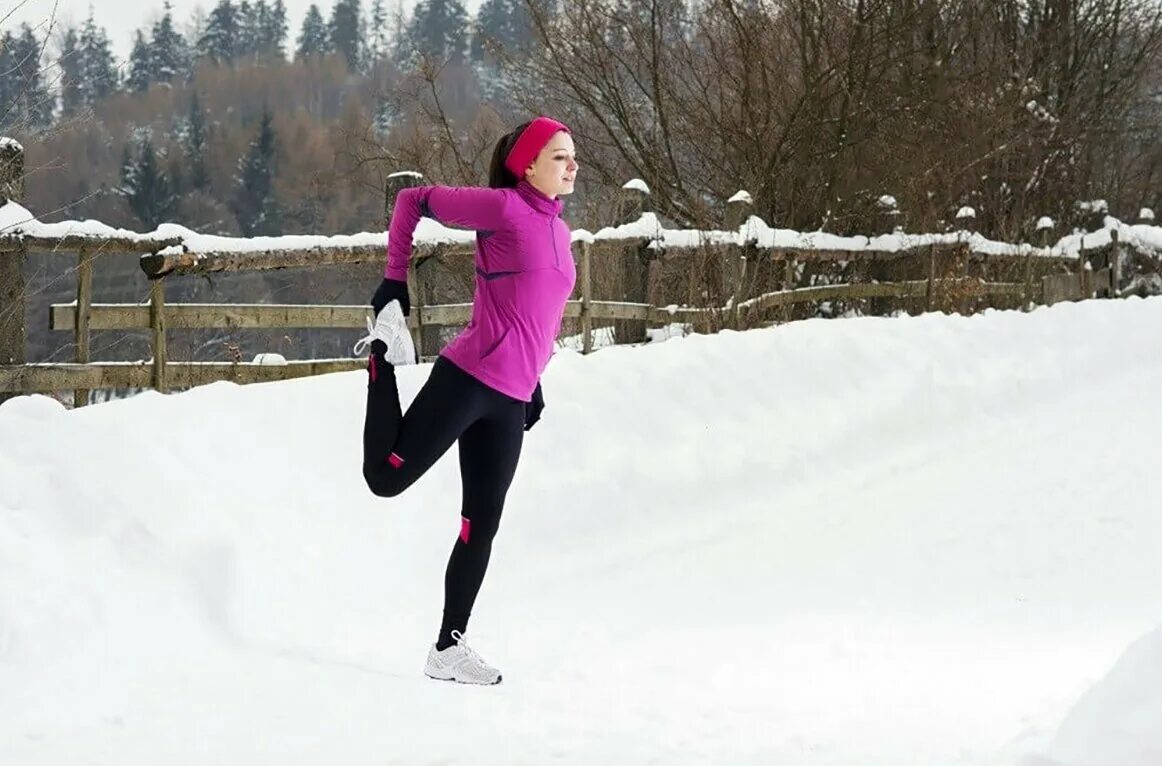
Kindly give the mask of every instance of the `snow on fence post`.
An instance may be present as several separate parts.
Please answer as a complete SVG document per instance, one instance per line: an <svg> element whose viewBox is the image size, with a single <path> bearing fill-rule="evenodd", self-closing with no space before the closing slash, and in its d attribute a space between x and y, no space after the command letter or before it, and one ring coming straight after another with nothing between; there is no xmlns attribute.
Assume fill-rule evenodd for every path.
<svg viewBox="0 0 1162 766"><path fill-rule="evenodd" d="M25 363L25 350L26 334L24 310L26 293L24 273L25 251L22 247L6 252L0 250L0 330L0 365L21 365ZM24 195L24 151L22 145L10 138L0 137L0 207L11 201L22 202ZM0 393L0 402L18 395Z"/></svg>
<svg viewBox="0 0 1162 766"><path fill-rule="evenodd" d="M753 209L753 200L749 192L739 189L727 202L726 207L725 224L727 230L736 230L748 221Z"/></svg>
<svg viewBox="0 0 1162 766"><path fill-rule="evenodd" d="M424 275L418 272L419 262L413 257L408 260L408 278L409 298L412 310L409 323L418 362L424 357L423 295L426 291L420 288ZM385 189L385 229L389 229L397 195L401 190L422 185L423 179L422 174L414 171L400 171L391 174L387 177ZM438 333L439 327L433 329Z"/></svg>
<svg viewBox="0 0 1162 766"><path fill-rule="evenodd" d="M151 342L153 355L152 376L152 387L160 393L168 393L167 369L168 359L166 340L166 326L164 312L165 302L164 277L151 281L150 324L152 333Z"/></svg>
<svg viewBox="0 0 1162 766"><path fill-rule="evenodd" d="M74 319L75 345L76 343L75 361L80 364L90 363L90 323L92 299L92 277L93 257L88 246L82 246L78 252L77 306ZM82 389L74 390L74 407L78 408L87 405L90 391Z"/></svg>
<svg viewBox="0 0 1162 766"><path fill-rule="evenodd" d="M875 209L875 222L873 226L872 235L891 234L901 227L902 215L895 197L884 193L877 199Z"/></svg>
<svg viewBox="0 0 1162 766"><path fill-rule="evenodd" d="M969 206L961 206L957 212L955 217L957 228L962 231L977 232L977 218L975 209Z"/></svg>

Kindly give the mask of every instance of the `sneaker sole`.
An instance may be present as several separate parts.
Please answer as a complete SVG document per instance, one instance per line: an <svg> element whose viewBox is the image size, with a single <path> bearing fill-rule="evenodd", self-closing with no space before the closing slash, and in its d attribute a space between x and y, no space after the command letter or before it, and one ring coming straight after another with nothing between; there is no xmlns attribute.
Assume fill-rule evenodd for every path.
<svg viewBox="0 0 1162 766"><path fill-rule="evenodd" d="M425 671L425 674L428 678L439 681L458 683L466 685L482 685L486 686L491 685L496 685L500 684L502 680L502 676L498 676L495 681L487 683L468 681L461 681L452 677L446 678L433 675Z"/></svg>

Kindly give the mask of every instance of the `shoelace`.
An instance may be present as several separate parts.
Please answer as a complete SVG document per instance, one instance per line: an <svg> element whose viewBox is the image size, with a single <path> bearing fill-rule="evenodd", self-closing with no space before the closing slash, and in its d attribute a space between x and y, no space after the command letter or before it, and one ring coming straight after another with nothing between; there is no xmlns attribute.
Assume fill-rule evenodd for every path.
<svg viewBox="0 0 1162 766"><path fill-rule="evenodd" d="M453 630L450 635L464 651L466 659L474 663L478 669L491 671L493 670L474 649L470 647L462 633L457 630Z"/></svg>
<svg viewBox="0 0 1162 766"><path fill-rule="evenodd" d="M373 333L375 325L372 319L368 316L367 321L367 327L368 335L358 340L353 349L354 356L361 356L375 338Z"/></svg>

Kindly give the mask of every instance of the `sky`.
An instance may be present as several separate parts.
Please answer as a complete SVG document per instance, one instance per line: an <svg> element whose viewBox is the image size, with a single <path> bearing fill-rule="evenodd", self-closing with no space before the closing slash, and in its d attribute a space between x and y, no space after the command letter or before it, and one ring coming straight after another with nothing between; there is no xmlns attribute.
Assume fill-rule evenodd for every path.
<svg viewBox="0 0 1162 766"><path fill-rule="evenodd" d="M0 17L9 16L2 24L3 29L14 30L21 22L47 27L49 20L55 17L63 22L72 22L78 25L86 19L91 8L97 21L108 32L116 53L122 59L128 58L134 33L137 29L150 27L162 15L163 0L22 0L0 0ZM217 0L171 0L178 28L184 31L186 25L198 10L208 14ZM288 39L297 39L303 18L312 0L283 0L288 12ZM313 0L320 8L325 17L329 17L334 0ZM397 1L409 13L417 0L387 0L388 7L394 7ZM481 0L466 0L465 6L471 14L479 7ZM370 0L363 0L362 4L365 14L370 5Z"/></svg>
<svg viewBox="0 0 1162 766"><path fill-rule="evenodd" d="M470 763L479 766L611 763L988 766L1155 766L1162 747L1162 562L1156 553L1162 522L1150 469L1162 460L1162 355L1145 353L1162 333L1162 298L1062 303L1034 311L797 321L768 329L689 336L582 355L560 348L544 374L545 414L526 439L467 638L505 678L497 688L466 688L423 678L423 663L439 622L445 562L460 529L460 480L454 448L399 498L375 498L360 477L365 371L242 387L224 382L170 395L150 393L70 411L48 396L16 397L0 406L0 764L148 766ZM397 370L404 405L414 398L432 366L406 365Z"/></svg>

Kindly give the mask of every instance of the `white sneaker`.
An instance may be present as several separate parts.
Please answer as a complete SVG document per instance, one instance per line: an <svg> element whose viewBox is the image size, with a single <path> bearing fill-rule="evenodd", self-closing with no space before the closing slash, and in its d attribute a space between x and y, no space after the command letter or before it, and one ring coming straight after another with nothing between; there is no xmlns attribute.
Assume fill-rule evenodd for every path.
<svg viewBox="0 0 1162 766"><path fill-rule="evenodd" d="M405 318L398 300L392 300L379 313L374 322L369 316L367 320L368 335L358 340L353 349L354 356L363 356L373 340L381 340L387 345L385 360L395 366L412 364L416 362L414 344Z"/></svg>
<svg viewBox="0 0 1162 766"><path fill-rule="evenodd" d="M425 669L425 675L438 680L451 680L459 683L489 685L499 684L502 680L499 670L487 664L466 642L460 631L453 631L452 636L457 643L439 652L433 644L430 650Z"/></svg>

